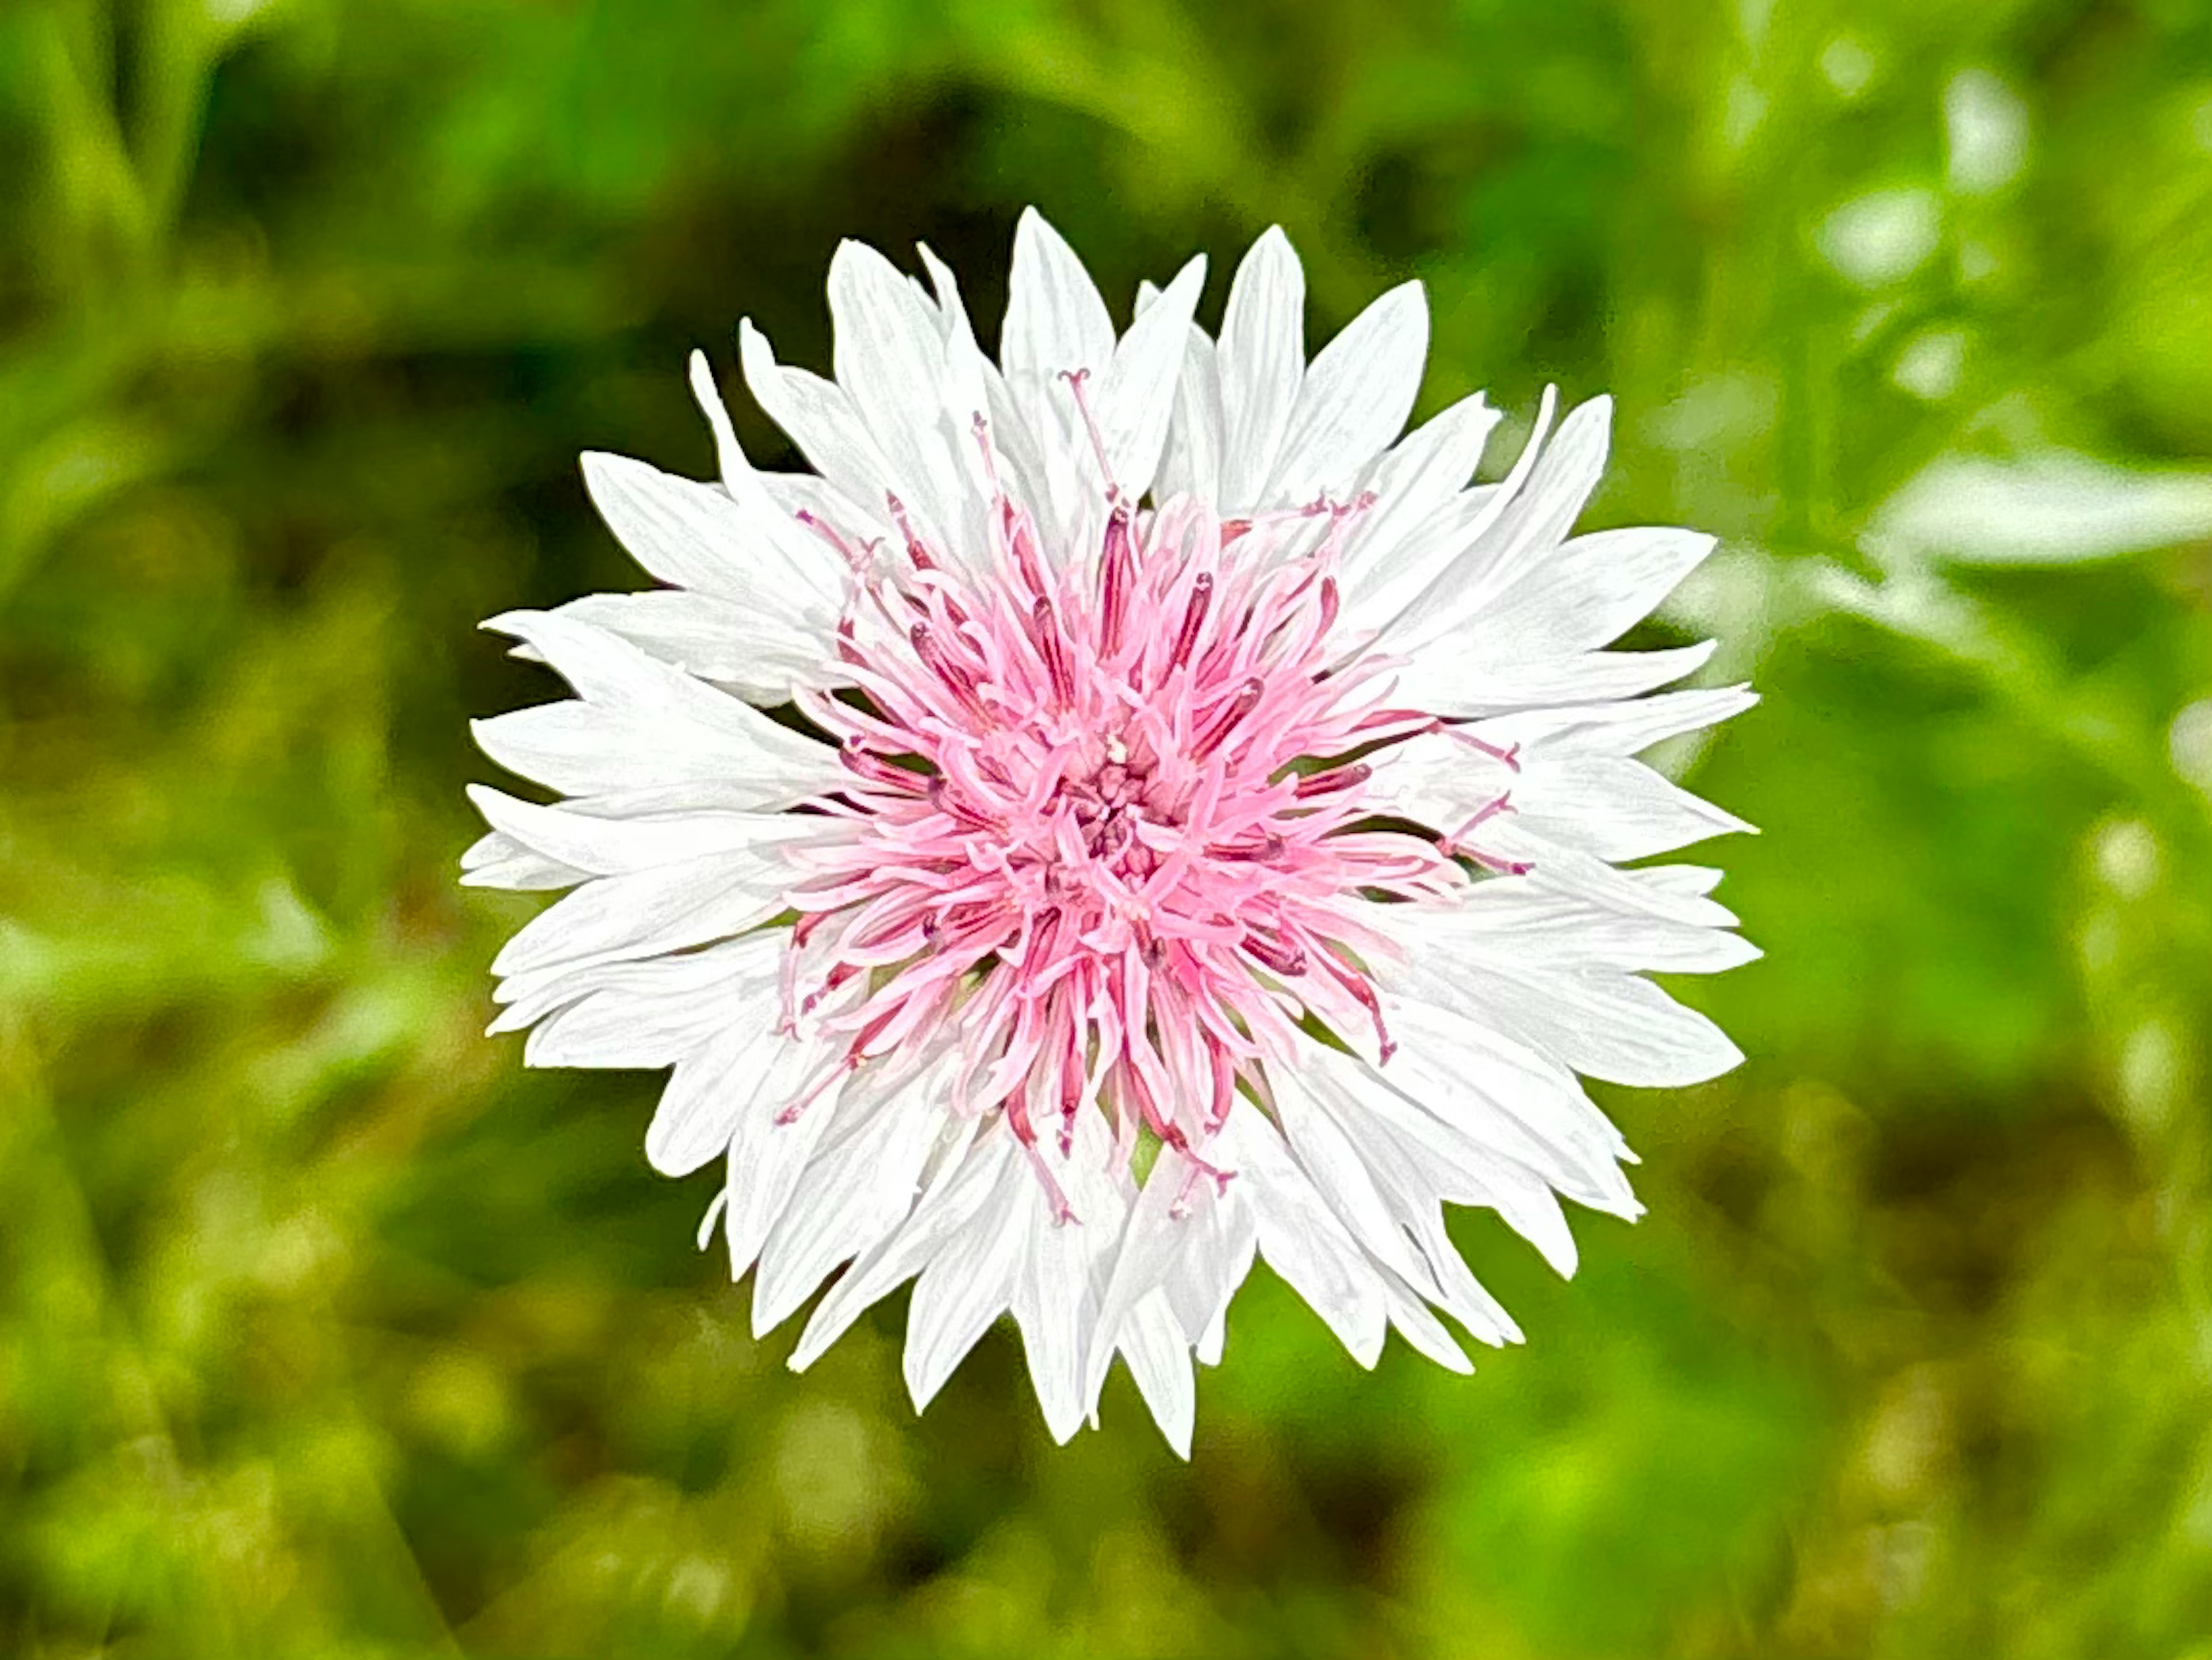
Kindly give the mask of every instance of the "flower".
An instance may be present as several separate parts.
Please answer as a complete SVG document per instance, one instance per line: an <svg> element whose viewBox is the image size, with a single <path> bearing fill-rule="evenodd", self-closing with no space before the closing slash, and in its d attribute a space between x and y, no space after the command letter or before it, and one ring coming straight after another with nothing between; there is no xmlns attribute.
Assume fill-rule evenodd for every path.
<svg viewBox="0 0 2212 1660"><path fill-rule="evenodd" d="M1742 688L1649 693L1698 669L1712 649L1605 650L1706 554L1710 538L1668 528L1570 535L1604 463L1609 404L1595 399L1553 425L1553 398L1503 482L1468 483L1498 415L1473 396L1401 438L1427 351L1419 285L1385 294L1308 364L1300 265L1279 230L1261 237L1237 269L1218 340L1194 324L1204 261L1143 294L1123 333L1066 243L1034 212L1020 222L998 364L980 350L952 276L925 247L928 290L849 241L830 266L836 380L781 365L750 323L739 330L745 383L815 470L763 474L746 460L702 356L691 381L719 447L719 483L587 454L585 479L608 526L663 587L493 619L577 696L477 723L489 757L568 798L550 806L473 789L491 831L464 857L469 883L568 890L498 955L499 1031L528 1028L531 1065L674 1068L646 1139L649 1160L673 1176L723 1159L727 1181L708 1219L753 1287L756 1333L783 1323L835 1272L792 1357L804 1367L870 1305L914 1278L904 1371L920 1408L1002 1311L1018 1324L1048 1428L1065 1441L1095 1409L1118 1355L1170 1441L1188 1451L1194 1359L1218 1359L1228 1304L1259 1255L1371 1366L1390 1328L1446 1366L1469 1367L1437 1310L1493 1345L1520 1337L1446 1237L1444 1204L1491 1207L1565 1274L1577 1259L1559 1199L1632 1218L1624 1142L1574 1076L1680 1085L1726 1071L1739 1051L1639 972L1717 970L1753 958L1698 867L1616 868L1742 825L1633 757L1747 707Z"/></svg>

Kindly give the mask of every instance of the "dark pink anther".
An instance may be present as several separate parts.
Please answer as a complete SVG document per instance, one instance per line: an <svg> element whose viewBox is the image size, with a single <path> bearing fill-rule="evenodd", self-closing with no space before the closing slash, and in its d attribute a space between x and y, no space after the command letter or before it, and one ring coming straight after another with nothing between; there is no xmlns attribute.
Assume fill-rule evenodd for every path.
<svg viewBox="0 0 2212 1660"><path fill-rule="evenodd" d="M1372 769L1362 762L1339 766L1301 777L1293 787L1294 797L1304 800L1364 785L1371 776Z"/></svg>
<svg viewBox="0 0 2212 1660"><path fill-rule="evenodd" d="M1209 857L1230 862L1273 863L1281 858L1287 845L1281 835L1270 830L1262 837L1243 842L1218 842L1207 845L1205 850Z"/></svg>
<svg viewBox="0 0 2212 1660"><path fill-rule="evenodd" d="M918 657L976 719L988 723L992 718L979 696L975 678L965 666L952 660L927 622L915 622L908 630L909 639Z"/></svg>
<svg viewBox="0 0 2212 1660"><path fill-rule="evenodd" d="M1023 967L1033 971L1036 964L1050 959L1065 914L1056 907L1045 911L1032 921L1029 939L1023 950Z"/></svg>
<svg viewBox="0 0 2212 1660"><path fill-rule="evenodd" d="M1301 946L1268 939L1256 931L1247 933L1240 943L1241 948L1271 970L1285 976L1298 976L1305 973L1309 965L1308 952Z"/></svg>
<svg viewBox="0 0 2212 1660"><path fill-rule="evenodd" d="M1535 866L1529 861L1509 860L1472 847L1460 847L1454 851L1497 874L1518 876L1528 874Z"/></svg>
<svg viewBox="0 0 2212 1660"><path fill-rule="evenodd" d="M917 570L927 571L935 569L935 562L927 552L912 526L903 502L894 493L887 491L885 496L888 509L904 541L908 556Z"/></svg>
<svg viewBox="0 0 2212 1660"><path fill-rule="evenodd" d="M1111 659L1118 649L1133 573L1134 550L1128 507L1117 502L1108 520L1102 555L1102 611L1100 648L1101 658Z"/></svg>
<svg viewBox="0 0 2212 1660"><path fill-rule="evenodd" d="M919 775L897 766L864 747L857 739L849 739L839 748L838 757L842 764L857 775L878 785L911 794L921 787Z"/></svg>
<svg viewBox="0 0 2212 1660"><path fill-rule="evenodd" d="M1194 743L1192 749L1193 757L1201 760L1212 755L1228 737L1236 726L1257 706L1265 692L1265 683L1256 676L1246 679L1227 705Z"/></svg>
<svg viewBox="0 0 2212 1660"><path fill-rule="evenodd" d="M1054 609L1048 599L1039 598L1031 610L1032 638L1042 657L1055 697L1063 707L1073 702L1075 691L1065 642L1058 628Z"/></svg>
<svg viewBox="0 0 2212 1660"><path fill-rule="evenodd" d="M1170 666L1181 666L1187 661L1198 637L1212 599L1215 578L1209 573L1201 572L1194 577L1181 626L1170 659Z"/></svg>
<svg viewBox="0 0 2212 1660"><path fill-rule="evenodd" d="M1003 507L1005 531L1021 579L1031 593L1041 595L1047 592L1047 586L1038 558L1034 529L1029 519L1007 501Z"/></svg>
<svg viewBox="0 0 2212 1660"><path fill-rule="evenodd" d="M985 813L968 803L943 775L930 778L925 794L932 807L951 818L969 830L1002 833L1006 827L1004 820Z"/></svg>
<svg viewBox="0 0 2212 1660"><path fill-rule="evenodd" d="M1066 1035L1060 1071L1060 1092L1061 1119L1060 1147L1063 1158L1072 1152L1075 1128L1081 1104L1084 1074L1082 1045L1077 1024L1072 1019L1065 1024Z"/></svg>

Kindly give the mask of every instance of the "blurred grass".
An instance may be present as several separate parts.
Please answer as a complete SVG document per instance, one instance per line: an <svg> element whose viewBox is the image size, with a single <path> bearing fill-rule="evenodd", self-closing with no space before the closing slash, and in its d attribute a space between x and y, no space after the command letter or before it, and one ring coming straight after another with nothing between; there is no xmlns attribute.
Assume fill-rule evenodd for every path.
<svg viewBox="0 0 2212 1660"><path fill-rule="evenodd" d="M0 1648L27 1656L770 1655L2212 1656L2212 1249L2204 1114L2212 932L2212 16L2192 0L1561 4L778 0L751 5L16 0L0 17ZM1585 1219L1582 1276L1561 1286L1483 1216L1456 1230L1532 1336L1459 1381L1394 1350L1370 1379L1264 1274L1240 1304L1188 1468L1168 1456L1117 1378L1101 1432L1052 1450L1000 1335L917 1422L897 1383L896 1307L796 1380L690 1236L708 1184L660 1182L637 1155L654 1079L523 1073L514 1043L483 1041L485 961L532 902L457 891L467 717L544 695L472 629L480 615L636 580L582 502L573 453L601 446L707 471L680 359L752 313L796 361L827 361L821 277L837 236L933 243L994 315L1014 214L1039 203L1121 297L1202 246L1217 265L1279 219L1308 258L1318 331L1402 274L1426 279L1437 320L1426 408L1480 385L1524 414L1545 380L1620 396L1619 456L1599 514L1712 527L1727 544L1650 635L1720 631L1768 701L1683 767L1767 833L1717 853L1765 963L1698 988L1753 1058L1705 1090L1608 1098L1644 1156L1642 1225Z"/></svg>

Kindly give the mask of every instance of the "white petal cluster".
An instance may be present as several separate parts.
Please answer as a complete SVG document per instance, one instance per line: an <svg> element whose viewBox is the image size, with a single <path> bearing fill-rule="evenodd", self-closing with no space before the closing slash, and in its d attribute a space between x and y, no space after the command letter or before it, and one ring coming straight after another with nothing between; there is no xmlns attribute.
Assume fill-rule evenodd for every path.
<svg viewBox="0 0 2212 1660"><path fill-rule="evenodd" d="M1534 435L1502 481L1469 482L1498 417L1476 395L1406 434L1429 344L1425 299L1413 283L1386 293L1308 362L1301 267L1279 230L1262 235L1237 270L1218 337L1194 321L1206 270L1194 259L1121 331L1074 253L1035 213L1020 223L998 361L981 351L951 273L924 249L927 286L852 242L832 262L835 379L782 364L749 322L739 330L744 383L813 471L763 474L743 453L702 358L692 383L717 440L720 480L697 483L617 456L586 455L585 482L606 523L659 587L490 623L568 682L574 696L477 723L487 754L562 798L553 806L473 789L491 830L464 858L471 884L567 891L500 952L497 1031L526 1030L531 1065L673 1068L646 1148L670 1175L721 1161L727 1178L714 1213L763 1333L793 1315L832 1277L792 1357L805 1366L872 1304L912 1280L905 1372L919 1406L1001 1313L1018 1324L1048 1428L1063 1440L1091 1415L1117 1355L1176 1447L1190 1443L1194 1361L1218 1359L1228 1304L1257 1256L1290 1283L1365 1365L1391 1329L1447 1366L1468 1367L1439 1312L1486 1344L1520 1337L1445 1234L1446 1204L1492 1208L1564 1274L1577 1259L1560 1199L1632 1218L1625 1145L1577 1078L1674 1086L1715 1077L1741 1059L1726 1037L1644 976L1722 970L1754 957L1697 866L1620 867L1746 826L1637 759L1654 745L1730 717L1754 701L1741 688L1647 694L1698 670L1711 646L1632 654L1608 649L1711 550L1710 538L1669 527L1573 533L1605 464L1610 403L1596 398L1558 419L1547 393ZM846 782L835 751L763 711L842 684L837 626L855 577L823 526L860 550L915 535L957 561L988 544L996 490L1025 504L1049 562L1089 557L1107 514L1075 373L1114 477L1130 500L1196 496L1226 521L1327 502L1365 503L1342 533L1339 623L1347 648L1395 663L1394 702L1450 723L1372 756L1376 809L1447 833L1510 794L1480 845L1527 873L1470 883L1456 904L1374 906L1383 1030L1348 1030L1267 1071L1272 1100L1239 1099L1204 1158L1225 1184L1163 1146L1141 1184L1113 1159L1100 1116L1025 1150L999 1119L952 1110L951 1034L921 1031L896 1054L840 1072L785 1020L789 892L823 818L789 811ZM1057 1216L1030 1153L1047 1161L1079 1221Z"/></svg>

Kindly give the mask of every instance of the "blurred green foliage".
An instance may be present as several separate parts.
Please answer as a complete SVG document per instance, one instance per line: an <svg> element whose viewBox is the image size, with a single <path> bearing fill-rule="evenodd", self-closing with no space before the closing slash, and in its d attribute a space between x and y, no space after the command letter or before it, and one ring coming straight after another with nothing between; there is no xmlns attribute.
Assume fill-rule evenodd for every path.
<svg viewBox="0 0 2212 1660"><path fill-rule="evenodd" d="M2199 0L1269 0L1232 9L1178 0L15 0L0 9L0 1649L27 1656L1972 1656L2212 1657L2212 1207L2205 1128L2212 928L2212 16ZM484 1042L486 960L533 902L457 890L467 717L547 695L472 628L480 615L638 581L583 502L572 455L600 446L708 471L681 359L751 313L797 362L827 362L821 279L837 237L933 244L995 315L1014 215L1036 201L1122 297L1200 246L1225 262L1275 219L1307 257L1318 333L1405 273L1427 279L1437 339L1425 408L1480 385L1524 417L1545 379L1620 397L1618 458L1599 516L1711 527L1725 548L1649 632L1653 642L1717 631L1768 701L1680 766L1766 834L1717 852L1765 961L1697 995L1753 1057L1702 1091L1607 1097L1644 1156L1642 1225L1585 1219L1582 1276L1563 1286L1482 1214L1457 1231L1532 1336L1461 1381L1394 1349L1370 1379L1264 1274L1241 1302L1185 1468L1117 1378L1101 1432L1052 1450L1002 1334L916 1421L897 1383L896 1305L796 1379L691 1234L712 1182L660 1182L638 1153L655 1079L524 1073L514 1042Z"/></svg>

